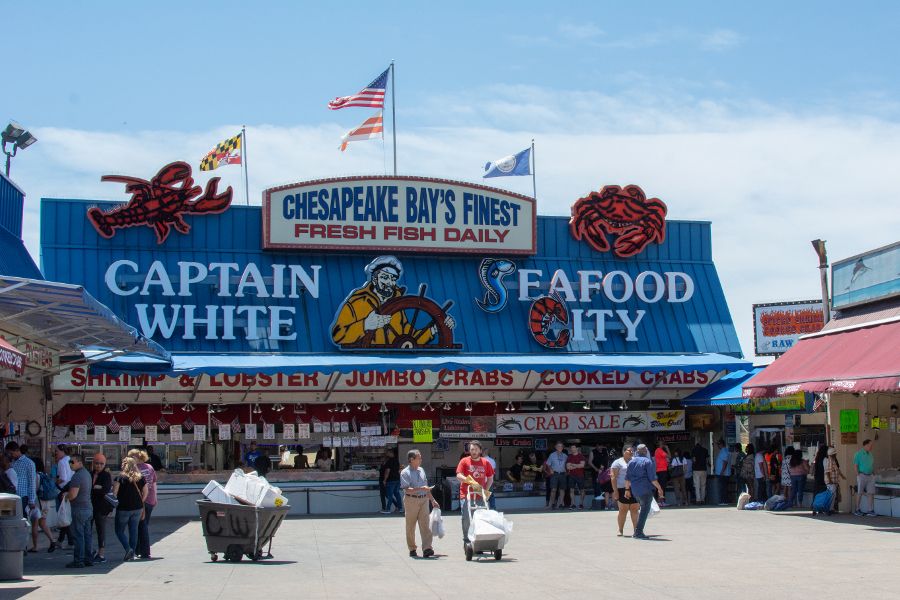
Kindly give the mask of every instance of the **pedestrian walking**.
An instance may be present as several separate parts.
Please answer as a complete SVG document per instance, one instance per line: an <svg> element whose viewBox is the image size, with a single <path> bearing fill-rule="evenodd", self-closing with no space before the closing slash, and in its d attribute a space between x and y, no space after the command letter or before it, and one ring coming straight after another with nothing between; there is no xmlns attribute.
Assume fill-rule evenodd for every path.
<svg viewBox="0 0 900 600"><path fill-rule="evenodd" d="M803 458L800 450L795 450L791 457L789 462L786 458L785 462L789 464L789 473L791 480L791 486L792 494L790 498L790 504L794 506L802 506L805 488L809 470L808 462Z"/></svg>
<svg viewBox="0 0 900 600"><path fill-rule="evenodd" d="M695 499L697 504L704 504L706 499L706 489L709 464L709 451L697 441L692 451L693 469L693 479Z"/></svg>
<svg viewBox="0 0 900 600"><path fill-rule="evenodd" d="M147 492L144 502L144 513L138 527L138 541L135 553L138 558L151 559L150 523L153 510L157 504L157 475L155 470L149 462L148 454L144 450L134 449L128 452L128 457L134 459L146 483ZM262 458L266 458L266 454L262 454L255 460L258 464ZM261 476L265 474L258 471Z"/></svg>
<svg viewBox="0 0 900 600"><path fill-rule="evenodd" d="M623 450L623 456L613 461L610 469L611 481L615 484L613 490L613 499L617 502L618 506L617 525L618 523L618 536L622 537L626 518L630 514L633 529L637 530L638 512L639 506L636 499L630 493L625 495L626 487L626 474L628 463L633 459L633 450L630 446L626 446Z"/></svg>
<svg viewBox="0 0 900 600"><path fill-rule="evenodd" d="M568 456L563 452L564 444L558 441L555 445L555 451L548 456L547 463L548 470L550 471L549 485L550 493L548 505L550 509L562 508L564 504L564 497L567 484L567 466Z"/></svg>
<svg viewBox="0 0 900 600"><path fill-rule="evenodd" d="M781 484L782 494L789 502L793 497L791 490L792 484L792 480L790 472L790 461L794 454L795 450L793 446L787 446L784 451L784 459L781 466Z"/></svg>
<svg viewBox="0 0 900 600"><path fill-rule="evenodd" d="M871 451L873 446L872 439L865 439L862 444L862 448L854 456L853 460L857 475L857 510L853 513L857 516L876 516L874 509L874 496L875 490L874 467L874 458ZM868 510L864 512L862 509L862 501L864 496L869 497Z"/></svg>
<svg viewBox="0 0 900 600"><path fill-rule="evenodd" d="M823 462L825 482L828 490L832 491L832 502L827 514L830 515L836 512L834 507L839 506L840 498L840 479L847 480L842 472L837 457L837 452L835 448L831 447L826 447L827 456Z"/></svg>
<svg viewBox="0 0 900 600"><path fill-rule="evenodd" d="M742 483L746 488L747 493L753 498L757 492L755 481L755 464L756 457L755 449L752 443L746 446L746 452L740 464L740 478Z"/></svg>
<svg viewBox="0 0 900 600"><path fill-rule="evenodd" d="M60 492L57 496L56 503L56 509L58 510L62 502L63 494L67 491L69 482L73 473L69 461L68 450L66 446L62 445L58 445L55 449L54 454L56 462L56 484ZM74 545L74 539L69 527L59 527L59 536L56 544L60 546L65 539L71 547Z"/></svg>
<svg viewBox="0 0 900 600"><path fill-rule="evenodd" d="M392 504L396 506L396 512L403 510L403 500L400 491L400 467L395 449L387 449L386 469L384 478L387 498L386 509L387 513L393 513Z"/></svg>
<svg viewBox="0 0 900 600"><path fill-rule="evenodd" d="M93 566L92 558L93 512L91 501L92 477L83 464L83 458L81 454L76 453L68 457L72 473L68 483L67 497L70 503L72 519L71 532L74 538L74 551L73 562L66 564L67 568L80 568Z"/></svg>
<svg viewBox="0 0 900 600"><path fill-rule="evenodd" d="M756 499L761 502L765 502L768 498L767 492L768 468L765 453L761 447L755 454L754 463L754 473L756 484Z"/></svg>
<svg viewBox="0 0 900 600"><path fill-rule="evenodd" d="M823 443L820 443L815 456L813 466L814 488L814 495L818 494L826 489L825 462L827 458L829 450L829 447Z"/></svg>
<svg viewBox="0 0 900 600"><path fill-rule="evenodd" d="M664 491L668 484L669 474L669 465L671 456L667 446L663 444L656 449L653 455L657 478L663 491L657 495L657 500L661 505L665 505L665 493Z"/></svg>
<svg viewBox="0 0 900 600"><path fill-rule="evenodd" d="M669 476L676 499L676 505L681 506L688 506L688 499L685 481L685 462L681 455L681 451L675 450L672 460L670 464Z"/></svg>
<svg viewBox="0 0 900 600"><path fill-rule="evenodd" d="M92 466L92 477L91 500L93 515L93 521L97 536L97 549L92 560L96 563L106 563L105 552L106 529L109 516L112 512L113 508L106 498L107 494L111 493L112 487L112 477L106 466L107 459L101 452L94 455Z"/></svg>
<svg viewBox="0 0 900 600"><path fill-rule="evenodd" d="M644 532L644 528L651 509L652 502L654 498L654 488L659 495L663 495L663 490L656 477L656 467L654 462L649 456L649 451L646 445L640 444L637 448L637 454L628 465L626 471L626 477L625 498L633 497L637 500L640 507L637 525L632 538L645 540L650 538Z"/></svg>
<svg viewBox="0 0 900 600"><path fill-rule="evenodd" d="M6 444L5 448L12 463L4 470L13 486L17 495L22 499L23 513L28 519L35 507L37 501L36 488L37 475L34 463L26 456L22 455L19 445L15 441L11 441Z"/></svg>
<svg viewBox="0 0 900 600"><path fill-rule="evenodd" d="M567 482L571 499L570 510L576 510L576 497L580 491L580 502L577 507L579 509L583 509L586 490L584 483L584 475L586 463L586 458L581 452L577 445L571 444L566 466L567 472Z"/></svg>
<svg viewBox="0 0 900 600"><path fill-rule="evenodd" d="M134 459L127 457L122 462L120 475L113 482L113 493L117 496L118 502L115 519L115 532L125 551L123 561L129 561L134 559L137 547L138 527L144 511L144 504L147 493L146 482Z"/></svg>
<svg viewBox="0 0 900 600"><path fill-rule="evenodd" d="M468 535L470 523L470 518L468 506L468 492L472 481L474 481L473 490L477 492L483 489L489 489L493 483L494 473L490 463L482 458L482 447L480 441L472 440L468 445L469 455L462 458L459 462L456 469L456 476L460 483L460 506L464 547L471 542Z"/></svg>
<svg viewBox="0 0 900 600"><path fill-rule="evenodd" d="M727 482L731 475L731 452L723 439L719 439L717 443L718 451L716 456L715 467L716 483L719 493L718 504L723 505L727 503Z"/></svg>
<svg viewBox="0 0 900 600"><path fill-rule="evenodd" d="M438 503L432 494L432 489L428 484L425 472L421 466L422 458L420 451L415 448L407 452L408 466L403 469L400 474L400 485L405 496L403 503L404 507L406 540L410 557L418 557L415 536L416 525L418 525L423 550L422 555L425 559L435 555L432 546L433 538L429 522L429 507L438 508Z"/></svg>

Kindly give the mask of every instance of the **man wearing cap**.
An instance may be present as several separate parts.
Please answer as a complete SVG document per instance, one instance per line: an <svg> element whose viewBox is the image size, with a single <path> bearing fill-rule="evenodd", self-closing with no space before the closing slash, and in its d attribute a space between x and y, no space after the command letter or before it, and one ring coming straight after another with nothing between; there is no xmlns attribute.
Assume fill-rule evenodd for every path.
<svg viewBox="0 0 900 600"><path fill-rule="evenodd" d="M412 342L414 347L424 345L431 341L436 335L436 327L432 325L427 329L415 331L402 310L389 315L378 313L379 308L388 301L405 295L405 288L398 287L397 283L403 272L402 264L395 256L384 255L376 258L364 268L369 280L366 285L351 292L339 310L332 328L332 340L338 345L347 346L359 343L368 332L373 333L369 346L382 346L391 345L399 336L408 336ZM449 314L443 323L452 330L455 326L454 320Z"/></svg>

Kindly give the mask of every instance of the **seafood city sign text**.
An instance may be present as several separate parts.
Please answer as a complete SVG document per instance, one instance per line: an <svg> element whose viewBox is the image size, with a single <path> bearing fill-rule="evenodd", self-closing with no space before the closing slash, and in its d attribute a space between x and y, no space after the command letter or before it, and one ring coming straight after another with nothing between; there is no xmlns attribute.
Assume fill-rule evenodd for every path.
<svg viewBox="0 0 900 600"><path fill-rule="evenodd" d="M502 190L461 182L427 178L371 176L317 180L268 189L263 192L263 247L267 249L338 249L462 253L490 252L511 255L530 255L536 252L536 212L534 199Z"/></svg>

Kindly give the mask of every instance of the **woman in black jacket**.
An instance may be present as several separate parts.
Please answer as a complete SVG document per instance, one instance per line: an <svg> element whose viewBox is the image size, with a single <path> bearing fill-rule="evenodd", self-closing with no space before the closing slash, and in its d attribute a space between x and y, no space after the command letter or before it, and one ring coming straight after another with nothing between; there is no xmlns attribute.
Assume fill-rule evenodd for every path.
<svg viewBox="0 0 900 600"><path fill-rule="evenodd" d="M106 495L110 493L112 488L112 477L106 466L106 457L99 453L94 455L92 467L92 482L91 499L93 511L93 518L98 538L97 551L91 562L107 562L104 555L107 519L113 509L112 505L106 500Z"/></svg>

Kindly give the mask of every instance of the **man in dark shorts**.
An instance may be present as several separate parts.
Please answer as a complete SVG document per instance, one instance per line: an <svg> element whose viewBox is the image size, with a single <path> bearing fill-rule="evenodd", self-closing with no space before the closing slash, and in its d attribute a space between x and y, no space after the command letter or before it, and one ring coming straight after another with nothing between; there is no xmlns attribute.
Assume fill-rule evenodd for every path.
<svg viewBox="0 0 900 600"><path fill-rule="evenodd" d="M577 445L571 444L566 466L568 477L568 486L570 490L571 498L570 510L576 509L576 496L579 491L581 498L577 508L582 510L584 507L585 489L584 484L584 475L586 462L586 458L581 452Z"/></svg>

